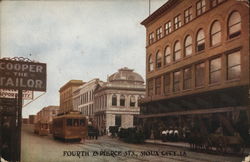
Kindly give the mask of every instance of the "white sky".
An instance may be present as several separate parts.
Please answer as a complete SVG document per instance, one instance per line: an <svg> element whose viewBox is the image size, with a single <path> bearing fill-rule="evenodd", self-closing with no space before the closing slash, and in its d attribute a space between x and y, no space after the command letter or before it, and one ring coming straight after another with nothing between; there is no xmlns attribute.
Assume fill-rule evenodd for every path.
<svg viewBox="0 0 250 162"><path fill-rule="evenodd" d="M42 108L49 105L59 105L59 88L71 79L79 79L86 82L94 78L99 78L106 82L107 75L111 75L120 68L125 67L131 68L140 74L145 78L145 48L146 30L140 23L148 16L149 12L148 10L149 0L99 0L55 1L1 1L0 6L1 40L0 57L26 57L32 60L47 63L47 91L45 95L23 108L23 117L28 117L28 115L37 113ZM168 0L151 0L151 13L164 4ZM36 96L40 94L36 92Z"/></svg>

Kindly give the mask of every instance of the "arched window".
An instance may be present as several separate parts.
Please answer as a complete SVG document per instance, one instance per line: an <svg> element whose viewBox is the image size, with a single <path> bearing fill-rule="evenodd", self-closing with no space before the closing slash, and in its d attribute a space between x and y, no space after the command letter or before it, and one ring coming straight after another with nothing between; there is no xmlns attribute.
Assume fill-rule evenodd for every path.
<svg viewBox="0 0 250 162"><path fill-rule="evenodd" d="M229 38L232 38L237 36L240 35L241 31L241 17L239 13L235 11L232 13L231 14L229 18L228 27Z"/></svg>
<svg viewBox="0 0 250 162"><path fill-rule="evenodd" d="M130 107L135 107L136 100L135 96L131 96L130 99Z"/></svg>
<svg viewBox="0 0 250 162"><path fill-rule="evenodd" d="M150 55L149 58L148 63L149 61L148 66L149 71L153 71L154 67L153 64L152 55Z"/></svg>
<svg viewBox="0 0 250 162"><path fill-rule="evenodd" d="M158 51L156 55L156 68L160 68L162 64L162 55L160 51Z"/></svg>
<svg viewBox="0 0 250 162"><path fill-rule="evenodd" d="M170 63L171 61L171 50L169 46L168 45L165 49L164 58L164 65L166 65Z"/></svg>
<svg viewBox="0 0 250 162"><path fill-rule="evenodd" d="M176 41L174 47L174 53L173 60L175 61L180 59L181 57L181 46L179 41Z"/></svg>
<svg viewBox="0 0 250 162"><path fill-rule="evenodd" d="M122 95L120 97L120 106L125 106L125 97L126 96Z"/></svg>
<svg viewBox="0 0 250 162"><path fill-rule="evenodd" d="M196 49L197 51L201 51L205 49L205 35L203 29L200 29L197 34L196 45Z"/></svg>
<svg viewBox="0 0 250 162"><path fill-rule="evenodd" d="M112 97L112 106L117 106L117 96L114 94Z"/></svg>
<svg viewBox="0 0 250 162"><path fill-rule="evenodd" d="M192 54L192 37L189 35L188 35L185 40L185 45L184 43L185 49L185 56L188 56Z"/></svg>
<svg viewBox="0 0 250 162"><path fill-rule="evenodd" d="M211 45L213 46L221 42L221 26L219 22L220 21L216 21L212 24L210 36L211 38Z"/></svg>

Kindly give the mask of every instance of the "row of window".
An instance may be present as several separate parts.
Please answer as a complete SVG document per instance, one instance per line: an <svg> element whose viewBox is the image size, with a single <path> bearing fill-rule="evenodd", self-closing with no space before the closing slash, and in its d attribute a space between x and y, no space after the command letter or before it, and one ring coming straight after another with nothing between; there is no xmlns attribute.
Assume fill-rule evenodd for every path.
<svg viewBox="0 0 250 162"><path fill-rule="evenodd" d="M93 90L86 92L82 94L76 98L74 99L74 103L76 107L76 108L80 105L85 104L89 102L93 101Z"/></svg>
<svg viewBox="0 0 250 162"><path fill-rule="evenodd" d="M116 95L114 95L116 94L112 95L112 106L125 106L126 100L125 96L123 95L120 96L120 105L118 105L118 99ZM129 97L129 106L131 107L135 107L136 105L136 100L135 95L134 97L133 95Z"/></svg>
<svg viewBox="0 0 250 162"><path fill-rule="evenodd" d="M164 74L163 76L157 77L148 81L148 95L150 96L155 94L156 95L161 95L163 90L164 94L167 94L171 92L177 92L181 90L181 89L186 90L191 89L193 86L193 81L195 87L203 87L205 83L205 76L206 72L205 67L205 62L204 62L195 65L169 73ZM231 80L240 79L241 69L241 56L240 51L237 51L226 55L227 60L226 67L227 76L227 80ZM222 80L222 60L221 56L216 58L209 60L209 84L213 84L220 83ZM171 88L171 83L172 85L172 91ZM181 86L181 82L182 84L184 86ZM171 81L171 77L172 79L172 84ZM162 83L163 80L163 84Z"/></svg>
<svg viewBox="0 0 250 162"><path fill-rule="evenodd" d="M95 108L98 109L102 109L107 107L107 95L101 95L103 96L99 96L95 97L95 102L94 100L95 106Z"/></svg>
<svg viewBox="0 0 250 162"><path fill-rule="evenodd" d="M79 112L80 111L85 115L89 115L87 116L95 114L94 113L93 104L90 104L88 105L81 108L80 108Z"/></svg>
<svg viewBox="0 0 250 162"><path fill-rule="evenodd" d="M171 50L171 46L167 45L164 52L164 57L162 57L162 55L161 51L157 51L155 61L155 66L156 68L160 68L163 64L167 65L171 63L171 61L177 61L181 59L182 55L181 42L178 40L174 42L173 51ZM228 27L228 38L230 39L240 35L241 31L241 17L238 11L233 11L229 16L227 29ZM221 23L217 20L215 20L212 24L210 30L210 44L211 46L215 46L221 43L221 38L222 32ZM204 51L205 47L205 34L203 29L202 28L198 30L196 37L195 44L195 48L196 52ZM185 36L183 47L184 47L183 53L184 51L184 57L186 57L192 55L193 51L193 40L191 36L187 35L188 36ZM149 55L148 62L148 71L153 71L154 69L154 65L152 55ZM171 55L171 51L173 54L174 55Z"/></svg>
<svg viewBox="0 0 250 162"><path fill-rule="evenodd" d="M206 1L204 0L199 0L196 4L196 16L200 16L202 14L206 11ZM186 24L192 20L193 18L192 7L190 7L185 10L184 11L184 24ZM173 20L174 23L173 27L175 31L176 30L182 26L181 15L182 14L177 14L179 15L175 16ZM164 26L165 26L165 31L164 29L165 35L167 35L172 32L172 28L171 21L167 21ZM160 28L156 29L156 40L158 40L162 38L163 36L163 29L162 27L158 27ZM155 35L153 31L152 33L149 34L148 44L150 44L154 43L155 39ZM216 6L225 0L211 0L211 7L215 7Z"/></svg>

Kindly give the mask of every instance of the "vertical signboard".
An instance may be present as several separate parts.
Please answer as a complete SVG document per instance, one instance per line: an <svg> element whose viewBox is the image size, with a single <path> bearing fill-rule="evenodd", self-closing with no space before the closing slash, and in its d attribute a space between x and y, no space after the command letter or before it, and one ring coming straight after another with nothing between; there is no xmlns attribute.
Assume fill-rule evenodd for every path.
<svg viewBox="0 0 250 162"><path fill-rule="evenodd" d="M11 59L0 59L0 89L5 90L3 91L10 90L18 90L17 97L17 103L14 105L18 108L15 109L15 116L10 121L14 121L15 125L9 125L10 129L2 130L2 128L6 128L1 126L1 132L5 132L5 135L1 134L1 138L5 138L8 142L7 137L11 137L10 141L15 141L15 143L12 142L10 147L15 146L16 150L10 149L5 149L1 143L0 147L0 151L5 150L6 157L8 160L10 156L11 157L10 161L20 161L21 157L21 137L22 115L22 107L23 91L46 91L46 64L42 63L32 62L28 59L22 58L15 58ZM4 115L1 114L1 122L6 120L6 125L8 121L8 116L6 114ZM12 106L10 105L5 107L1 106L1 109L9 110ZM0 102L7 101L7 99L5 96L5 99ZM17 132L9 131L11 130L15 130Z"/></svg>

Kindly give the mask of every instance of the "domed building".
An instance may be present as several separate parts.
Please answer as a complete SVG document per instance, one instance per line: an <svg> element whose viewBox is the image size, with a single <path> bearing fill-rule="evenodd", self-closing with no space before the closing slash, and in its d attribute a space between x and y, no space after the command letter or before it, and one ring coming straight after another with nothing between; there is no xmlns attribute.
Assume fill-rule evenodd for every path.
<svg viewBox="0 0 250 162"><path fill-rule="evenodd" d="M107 81L103 84L98 86L94 92L95 114L95 119L96 125L101 133L107 133L110 126L119 126L123 128L127 128L132 127L135 125L134 119L134 115L138 115L140 111L138 104L138 100L144 97L145 93L145 89L144 80L140 74L136 73L133 69L129 69L126 67L120 69L115 73L108 77Z"/></svg>

